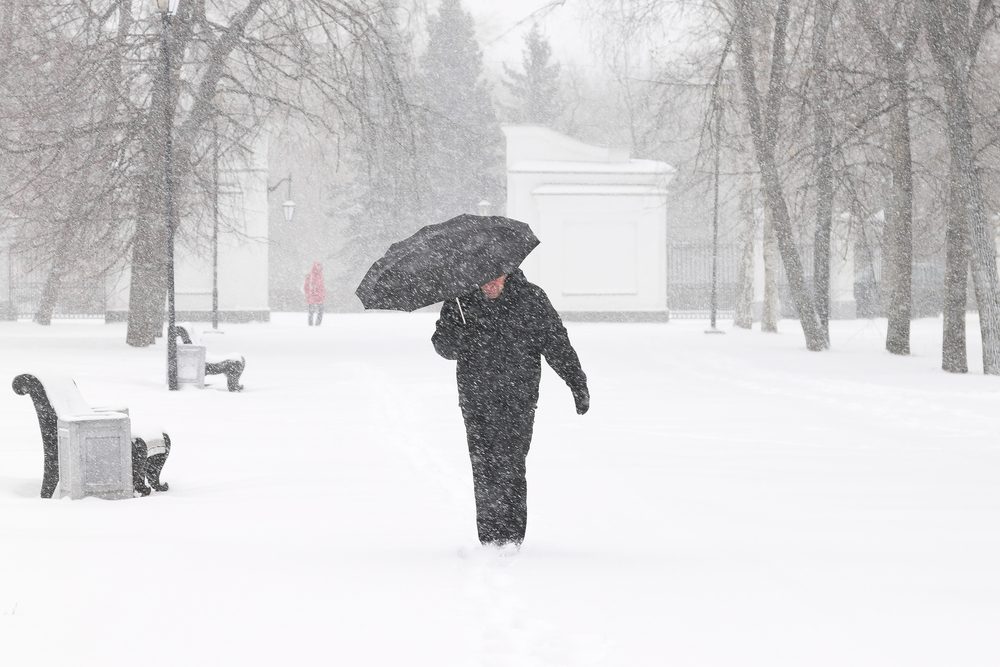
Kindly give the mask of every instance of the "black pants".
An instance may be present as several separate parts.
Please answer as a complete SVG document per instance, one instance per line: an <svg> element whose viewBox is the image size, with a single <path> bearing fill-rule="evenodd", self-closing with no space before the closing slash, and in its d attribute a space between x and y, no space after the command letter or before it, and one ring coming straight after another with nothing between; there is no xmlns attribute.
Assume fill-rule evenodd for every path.
<svg viewBox="0 0 1000 667"><path fill-rule="evenodd" d="M313 318L315 312L316 318L315 322L316 326L321 325L323 317L323 304L308 304L308 322L309 326L313 326Z"/></svg>
<svg viewBox="0 0 1000 667"><path fill-rule="evenodd" d="M484 544L522 543L525 535L527 518L526 460L533 431L534 409L479 412L463 408L473 475L479 541Z"/></svg>

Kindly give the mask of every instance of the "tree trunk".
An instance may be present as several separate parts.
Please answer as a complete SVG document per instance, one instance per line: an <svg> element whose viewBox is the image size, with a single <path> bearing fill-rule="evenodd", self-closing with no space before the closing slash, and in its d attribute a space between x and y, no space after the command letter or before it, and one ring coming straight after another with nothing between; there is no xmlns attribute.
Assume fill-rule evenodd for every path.
<svg viewBox="0 0 1000 667"><path fill-rule="evenodd" d="M969 251L967 240L967 227L965 213L967 207L962 184L954 162L950 166L950 190L946 236L946 258L944 288L944 315L942 357L942 369L948 372L964 373L968 371L966 340L966 316L968 293Z"/></svg>
<svg viewBox="0 0 1000 667"><path fill-rule="evenodd" d="M161 160L165 152L167 135L165 129L169 125L175 137L175 148L170 175L174 200L181 200L181 186L190 173L191 152L201 130L208 125L214 112L213 102L219 82L225 76L227 59L239 43L248 25L261 9L265 0L251 0L232 17L228 27L216 37L206 58L207 66L190 96L187 117L179 124L173 118L180 96L180 69L193 32L193 19L182 11L174 18L177 29L170 31L170 72L156 78L152 94L150 119L156 126L151 131L146 143L146 156L151 187L146 210L140 217L135 234L130 292L130 308L126 343L136 346L152 345L163 330L163 307L167 294L167 253L169 229L166 219L165 170ZM175 231L180 221L179 208L175 202L172 215Z"/></svg>
<svg viewBox="0 0 1000 667"><path fill-rule="evenodd" d="M734 326L745 329L751 329L753 320L754 274L754 247L756 236L756 228L752 195L752 178L747 178L748 183L741 193L739 209L743 225L740 242L741 253L734 319Z"/></svg>
<svg viewBox="0 0 1000 667"><path fill-rule="evenodd" d="M63 277L70 262L70 254L73 243L73 232L75 225L73 221L64 221L59 230L53 261L45 282L37 310L33 318L35 323L45 326L51 325L52 318L58 301Z"/></svg>
<svg viewBox="0 0 1000 667"><path fill-rule="evenodd" d="M771 86L766 112L762 107L756 81L756 69L750 25L749 0L738 0L735 24L738 47L738 61L745 101L748 108L754 147L761 174L765 198L774 228L792 298L795 304L806 341L807 350L820 351L828 348L828 340L821 328L805 277L783 191L775 154L781 94L784 88L784 53L788 14L788 0L782 0L777 14L772 61Z"/></svg>
<svg viewBox="0 0 1000 667"><path fill-rule="evenodd" d="M38 308L33 318L35 323L45 326L50 326L57 301L61 283L61 271L57 265L53 265L49 272L43 289Z"/></svg>
<svg viewBox="0 0 1000 667"><path fill-rule="evenodd" d="M147 194L138 218L133 242L128 321L126 340L127 345L140 347L154 344L166 287L167 269L168 224L166 217L167 167L164 163L169 133L173 132L172 121L176 100L175 86L171 85L173 68L165 64L154 80L149 119L144 155L146 163L145 186ZM158 59L167 58L166 46L161 45ZM161 30L167 30L165 23Z"/></svg>
<svg viewBox="0 0 1000 667"><path fill-rule="evenodd" d="M830 288L830 254L834 191L834 178L832 158L833 146L833 125L830 110L832 92L829 83L829 57L827 39L833 16L833 6L831 0L819 0L815 10L813 65L816 88L815 127L815 145L817 165L817 186L816 225L814 235L814 291L817 313L824 336L829 339Z"/></svg>
<svg viewBox="0 0 1000 667"><path fill-rule="evenodd" d="M901 53L896 50L896 56L889 64L890 86L890 135L892 163L892 201L886 216L887 228L887 308L888 326L886 342L886 349L892 354L906 355L910 354L910 327L912 312L912 267L913 257L912 224L913 193L909 87L907 64Z"/></svg>
<svg viewBox="0 0 1000 667"><path fill-rule="evenodd" d="M761 331L776 333L778 329L778 321L780 317L780 298L778 286L779 258L779 252L773 224L769 213L765 211L764 220L763 247L764 267L764 299L762 311Z"/></svg>
<svg viewBox="0 0 1000 667"><path fill-rule="evenodd" d="M129 302L129 314L126 341L128 345L139 347L153 345L161 324L163 307L166 291L166 257L167 235L166 224L162 214L157 216L151 206L140 220L134 237ZM153 195L152 200L160 202L162 197Z"/></svg>
<svg viewBox="0 0 1000 667"><path fill-rule="evenodd" d="M981 0L973 13L967 0L925 0L928 41L944 89L949 148L954 180L951 187L960 191L963 204L962 215L970 249L970 265L979 313L982 342L984 374L1000 375L1000 280L997 270L995 234L986 216L981 179L977 164L973 134L972 105L969 82L980 44L987 28L996 20L989 18L993 5L992 0ZM955 263L948 268L957 271L960 260L953 257ZM952 317L947 323L954 327L958 326Z"/></svg>
<svg viewBox="0 0 1000 667"><path fill-rule="evenodd" d="M910 351L910 331L912 312L912 278L913 250L912 233L913 199L912 155L910 126L909 65L915 51L920 31L920 15L914 11L904 22L900 33L897 20L906 15L906 8L913 0L898 0L882 10L893 18L888 29L883 31L877 18L880 13L868 0L854 0L857 16L880 59L888 80L889 134L890 169L892 177L892 196L885 215L886 222L884 264L886 290L885 297L888 322L886 349L893 354L908 355Z"/></svg>
<svg viewBox="0 0 1000 667"><path fill-rule="evenodd" d="M965 84L956 82L946 87L951 158L956 165L961 185L966 194L965 215L970 247L971 271L979 313L982 342L984 374L1000 375L1000 281L998 277L996 258L996 242L992 228L986 216L980 175L975 163L970 102Z"/></svg>

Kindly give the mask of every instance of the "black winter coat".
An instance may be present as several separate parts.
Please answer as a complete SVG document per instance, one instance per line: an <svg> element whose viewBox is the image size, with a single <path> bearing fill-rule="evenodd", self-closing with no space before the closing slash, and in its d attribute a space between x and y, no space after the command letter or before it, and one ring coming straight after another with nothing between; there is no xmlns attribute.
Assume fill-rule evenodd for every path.
<svg viewBox="0 0 1000 667"><path fill-rule="evenodd" d="M497 299L491 301L478 289L460 299L465 318L465 324L454 299L444 302L432 341L437 352L444 358L457 361L457 375L460 403L465 411L476 413L491 413L502 409L533 410L537 403L541 371L540 358L543 354L547 362L576 395L587 392L587 380L562 321L542 289L528 281L519 269L507 275L503 290Z"/></svg>

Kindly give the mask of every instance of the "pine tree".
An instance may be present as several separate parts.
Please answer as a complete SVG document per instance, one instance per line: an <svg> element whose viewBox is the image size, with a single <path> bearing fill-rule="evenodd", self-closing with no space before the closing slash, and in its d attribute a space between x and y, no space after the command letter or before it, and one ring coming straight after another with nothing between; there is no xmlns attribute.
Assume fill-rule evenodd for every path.
<svg viewBox="0 0 1000 667"><path fill-rule="evenodd" d="M522 60L523 74L504 64L507 79L504 83L516 103L507 109L512 121L552 126L562 114L563 106L560 97L560 64L551 62L551 47L547 39L541 32L536 23L526 35Z"/></svg>
<svg viewBox="0 0 1000 667"><path fill-rule="evenodd" d="M502 182L504 172L502 137L488 86L482 78L482 57L475 35L472 17L462 8L459 0L443 0L438 15L430 18L428 47L420 62L425 119L422 144L429 188L426 204L430 218L443 220L465 212L475 212L477 202L486 198L497 211L504 196Z"/></svg>
<svg viewBox="0 0 1000 667"><path fill-rule="evenodd" d="M360 304L353 291L373 262L379 258L391 244L408 236L429 220L424 219L421 204L426 197L427 182L420 168L420 152L416 144L414 116L409 106L400 104L400 100L412 98L415 77L410 36L398 22L399 0L383 0L384 11L378 24L390 50L398 76L399 97L390 99L373 93L365 98L370 120L360 124L352 135L339 173L333 176L331 185L333 209L330 216L340 222L335 236L339 241L335 249L331 301L334 308L358 309Z"/></svg>

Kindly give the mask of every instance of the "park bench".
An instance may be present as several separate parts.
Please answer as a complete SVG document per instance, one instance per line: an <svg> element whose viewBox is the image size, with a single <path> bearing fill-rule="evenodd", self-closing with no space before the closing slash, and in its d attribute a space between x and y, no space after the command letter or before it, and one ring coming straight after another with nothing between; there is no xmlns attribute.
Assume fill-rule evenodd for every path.
<svg viewBox="0 0 1000 667"><path fill-rule="evenodd" d="M86 403L72 378L40 376L22 373L13 379L12 387L16 394L30 396L35 408L41 433L44 458L41 497L50 499L62 479L61 494L76 498L92 495L110 498L132 497L136 493L145 496L151 493L150 487L158 491L167 491L169 486L158 479L171 449L170 436L159 430L133 430L127 408L93 408Z"/></svg>
<svg viewBox="0 0 1000 667"><path fill-rule="evenodd" d="M238 392L244 389L240 379L245 368L245 356L234 354L220 356L216 355L210 355L206 354L204 364L204 375L225 375L227 380L227 389L231 392ZM184 345L205 347L201 340L195 340L195 334L194 329L183 325L177 325L175 328L178 336ZM203 376L200 382L203 386Z"/></svg>

